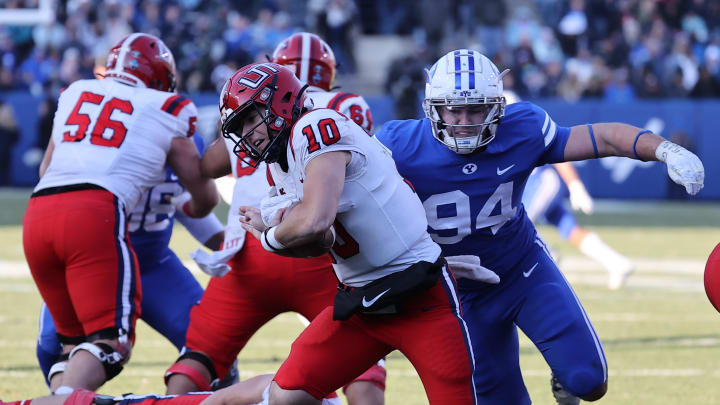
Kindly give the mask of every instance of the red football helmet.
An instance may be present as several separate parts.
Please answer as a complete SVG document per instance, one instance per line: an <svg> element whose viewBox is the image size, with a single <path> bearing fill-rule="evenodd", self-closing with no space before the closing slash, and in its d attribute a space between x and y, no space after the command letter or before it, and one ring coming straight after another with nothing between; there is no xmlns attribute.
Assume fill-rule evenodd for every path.
<svg viewBox="0 0 720 405"><path fill-rule="evenodd" d="M161 91L174 92L176 83L176 70L173 55L167 46L157 37L143 33L134 33L125 37L110 50L107 59L105 77L111 77L130 85L136 86L140 85Z"/></svg>
<svg viewBox="0 0 720 405"><path fill-rule="evenodd" d="M333 84L336 73L336 60L333 52L327 43L315 34L300 32L292 35L280 43L273 52L271 61L289 68L302 81L325 90L329 91Z"/></svg>
<svg viewBox="0 0 720 405"><path fill-rule="evenodd" d="M235 145L233 152L241 159L255 168L262 160L270 163L279 161L285 155L287 142L292 126L302 114L306 99L305 90L308 86L300 82L291 71L284 67L273 63L258 63L245 66L232 75L225 84L222 91L219 102L223 136L233 141ZM258 126L265 124L271 141L263 151L259 150L250 142L249 137ZM257 112L263 120L253 128L244 128L244 119L253 111Z"/></svg>

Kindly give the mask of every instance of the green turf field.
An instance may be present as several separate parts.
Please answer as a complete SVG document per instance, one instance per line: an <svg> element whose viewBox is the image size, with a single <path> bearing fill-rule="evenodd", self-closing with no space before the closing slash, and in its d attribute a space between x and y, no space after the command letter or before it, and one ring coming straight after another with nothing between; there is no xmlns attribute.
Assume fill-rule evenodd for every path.
<svg viewBox="0 0 720 405"><path fill-rule="evenodd" d="M720 204L656 203L615 203L599 202L597 215L579 217L581 223L590 227L613 246L636 261L638 269L624 290L608 291L605 287L606 275L599 266L585 259L571 246L559 239L553 228L540 227L540 232L560 256L559 264L573 284L603 342L610 372L609 391L601 404L645 404L720 403L720 316L708 302L702 287L702 274L705 258L720 239ZM40 299L32 281L24 272L20 222L28 194L28 190L2 190L0 194L0 260L0 398L7 400L47 394L35 361L35 340ZM131 361L122 374L102 388L101 392L112 394L163 392L162 373L176 356L174 348L159 335L140 322L136 347ZM242 378L276 370L302 326L294 315L286 314L278 317L261 330L251 341L239 358ZM418 378L408 361L396 351L388 359L387 404L425 404L426 400ZM527 386L535 404L554 404L549 388L549 370L539 352L523 337L521 343L521 363ZM194 246L191 237L179 226L171 244L183 259Z"/></svg>

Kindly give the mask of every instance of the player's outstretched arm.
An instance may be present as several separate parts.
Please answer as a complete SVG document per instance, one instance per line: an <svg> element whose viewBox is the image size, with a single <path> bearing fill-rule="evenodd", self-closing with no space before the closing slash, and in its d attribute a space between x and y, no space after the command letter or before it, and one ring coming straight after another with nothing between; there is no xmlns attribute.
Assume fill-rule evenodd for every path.
<svg viewBox="0 0 720 405"><path fill-rule="evenodd" d="M188 216L196 218L207 216L219 201L217 190L212 179L207 177L202 176L200 168L200 160L197 149L194 143L190 138L178 138L172 140L171 146L168 156L168 163L178 177L180 181L186 188L192 198L183 203L182 209Z"/></svg>
<svg viewBox="0 0 720 405"><path fill-rule="evenodd" d="M650 132L634 126L622 123L598 123L596 124L575 126L571 128L570 135L564 151L564 157L565 161L581 160L607 156L621 156L646 161L662 161L666 163L669 177L678 184L684 186L689 194L694 195L702 189L704 182L704 168L701 161L696 155L684 148Z"/></svg>

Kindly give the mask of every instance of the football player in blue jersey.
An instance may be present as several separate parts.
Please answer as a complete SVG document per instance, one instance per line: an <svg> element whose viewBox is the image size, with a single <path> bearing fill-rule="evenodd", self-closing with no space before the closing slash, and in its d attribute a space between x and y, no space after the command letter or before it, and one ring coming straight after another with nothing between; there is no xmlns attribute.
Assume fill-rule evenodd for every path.
<svg viewBox="0 0 720 405"><path fill-rule="evenodd" d="M182 205L171 199L183 195L184 189L173 172L168 167L165 181L147 190L129 217L128 224L131 242L138 258L143 289L146 293L142 297L141 307L143 320L165 337L179 350L184 346L190 310L200 299L204 290L195 278L169 247L174 220L178 219L196 239L212 250L219 250L224 236L223 226L213 213L203 218L191 218L175 205ZM55 325L47 307L43 304L39 325L40 331L37 342L36 353L43 374L52 391L56 387L51 384L53 377L59 377L68 361L62 354L62 347L56 335ZM204 148L201 136L194 136L195 143L201 155Z"/></svg>
<svg viewBox="0 0 720 405"><path fill-rule="evenodd" d="M659 160L667 163L669 177L695 195L703 186L704 168L698 156L644 129L621 123L602 123L565 127L558 126L544 110L531 103L523 102L507 106L503 95L502 74L488 58L476 51L463 49L448 53L437 61L428 72L424 104L425 119L387 122L376 136L392 151L399 173L413 184L425 208L430 232L455 270L463 305L463 315L469 326L475 360L474 377L479 404L530 404L530 399L520 373L517 325L533 341L548 362L553 374L553 390L560 403L579 403L578 397L590 401L600 399L607 390L607 364L600 341L576 295L550 256L546 245L539 237L521 202L524 187L533 168L544 164L612 156L623 156L643 160Z"/></svg>

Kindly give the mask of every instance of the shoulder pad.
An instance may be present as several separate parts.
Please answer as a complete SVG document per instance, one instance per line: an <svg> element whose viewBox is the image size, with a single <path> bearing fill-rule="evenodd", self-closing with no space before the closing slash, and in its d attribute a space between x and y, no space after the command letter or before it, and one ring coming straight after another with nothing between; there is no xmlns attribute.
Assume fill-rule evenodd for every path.
<svg viewBox="0 0 720 405"><path fill-rule="evenodd" d="M186 106L193 102L188 98L179 94L175 94L166 99L165 103L160 107L163 111L174 116L178 116L180 112Z"/></svg>

